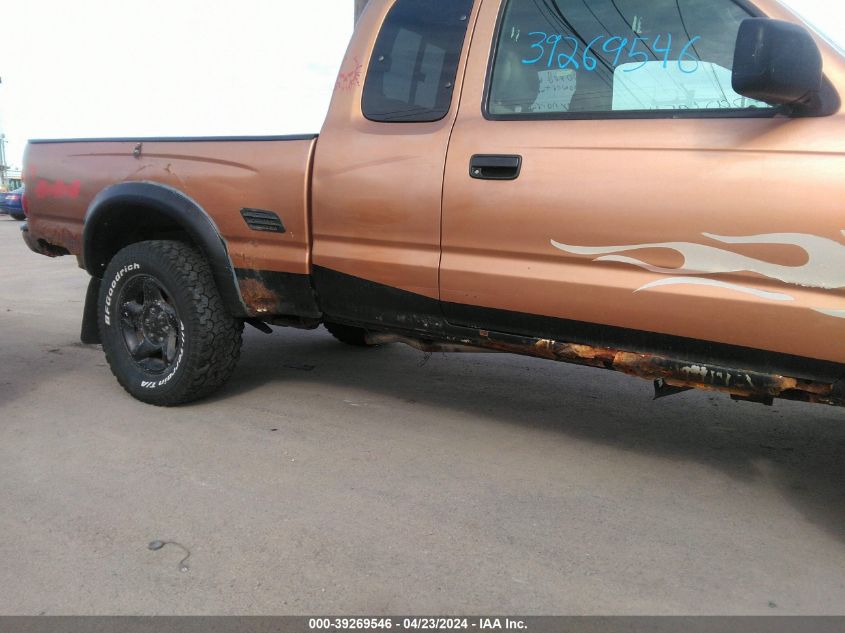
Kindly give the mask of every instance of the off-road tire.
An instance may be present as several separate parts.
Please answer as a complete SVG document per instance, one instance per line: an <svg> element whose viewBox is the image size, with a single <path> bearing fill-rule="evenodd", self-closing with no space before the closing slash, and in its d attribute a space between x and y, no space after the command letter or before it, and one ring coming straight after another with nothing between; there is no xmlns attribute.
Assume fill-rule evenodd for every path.
<svg viewBox="0 0 845 633"><path fill-rule="evenodd" d="M348 345L358 347L376 347L379 345L374 345L367 342L366 338L367 334L367 330L357 327L337 323L325 322L324 325L325 329L337 340Z"/></svg>
<svg viewBox="0 0 845 633"><path fill-rule="evenodd" d="M204 398L220 388L234 372L241 351L243 322L231 316L224 306L207 261L197 250L185 243L174 241L146 241L130 245L116 254L105 271L98 300L98 322L103 348L112 373L127 392L140 401L157 406L176 406ZM169 332L168 349L174 357L169 361L164 357L159 361L164 368L153 372L141 364L153 362L133 357L129 339L142 330L141 338L145 338L151 316ZM148 301L147 289L157 284L162 301ZM140 283L143 288L143 303L126 301L128 294L138 295L136 289ZM144 327L137 325L147 316ZM161 357L168 353L162 347ZM153 332L153 342L159 340Z"/></svg>

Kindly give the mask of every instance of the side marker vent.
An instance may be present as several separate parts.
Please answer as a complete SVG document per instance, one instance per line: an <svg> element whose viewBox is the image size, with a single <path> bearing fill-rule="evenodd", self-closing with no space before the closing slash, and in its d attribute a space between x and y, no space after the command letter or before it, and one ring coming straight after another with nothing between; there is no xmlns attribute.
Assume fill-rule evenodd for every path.
<svg viewBox="0 0 845 633"><path fill-rule="evenodd" d="M285 233L286 229L282 221L276 213L263 210L245 208L241 210L241 214L249 228L256 231L264 232Z"/></svg>

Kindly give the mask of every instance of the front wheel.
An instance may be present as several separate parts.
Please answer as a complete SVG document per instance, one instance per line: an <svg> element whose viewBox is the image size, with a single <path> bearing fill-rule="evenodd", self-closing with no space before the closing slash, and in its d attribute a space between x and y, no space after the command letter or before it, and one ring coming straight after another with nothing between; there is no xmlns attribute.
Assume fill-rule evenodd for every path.
<svg viewBox="0 0 845 633"><path fill-rule="evenodd" d="M112 372L127 392L140 401L157 406L174 406L201 399L221 387L233 373L240 353L243 323L228 314L213 279L209 265L199 252L187 244L174 241L147 241L130 245L119 252L108 265L100 290L98 315L102 344Z"/></svg>

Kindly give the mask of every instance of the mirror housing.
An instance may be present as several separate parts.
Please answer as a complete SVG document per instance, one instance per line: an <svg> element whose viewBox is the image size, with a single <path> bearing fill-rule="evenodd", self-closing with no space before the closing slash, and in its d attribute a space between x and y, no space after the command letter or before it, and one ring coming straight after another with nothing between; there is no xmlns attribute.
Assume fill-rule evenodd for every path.
<svg viewBox="0 0 845 633"><path fill-rule="evenodd" d="M767 18L748 18L741 23L735 51L732 81L734 91L743 96L772 104L796 106L800 108L810 108L818 102L823 86L822 55L811 34L804 28L793 23Z"/></svg>

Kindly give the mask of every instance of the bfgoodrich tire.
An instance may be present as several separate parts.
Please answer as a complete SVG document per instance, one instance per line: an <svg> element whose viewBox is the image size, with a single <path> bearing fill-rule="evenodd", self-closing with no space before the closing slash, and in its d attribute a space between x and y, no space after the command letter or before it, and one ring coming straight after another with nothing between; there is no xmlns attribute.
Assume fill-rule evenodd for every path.
<svg viewBox="0 0 845 633"><path fill-rule="evenodd" d="M147 241L130 245L119 252L108 265L101 285L98 314L102 345L112 372L126 391L140 401L157 406L175 406L203 398L220 388L232 375L239 357L242 340L243 323L228 314L214 282L208 263L197 250L186 244L174 241Z"/></svg>

